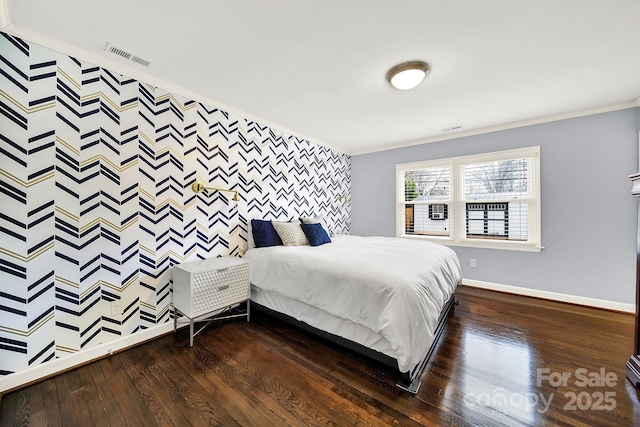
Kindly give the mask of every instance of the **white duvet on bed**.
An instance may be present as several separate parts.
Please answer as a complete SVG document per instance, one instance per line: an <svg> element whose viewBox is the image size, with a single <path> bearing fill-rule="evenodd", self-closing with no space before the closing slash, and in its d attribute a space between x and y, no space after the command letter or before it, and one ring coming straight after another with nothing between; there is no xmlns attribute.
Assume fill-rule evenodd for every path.
<svg viewBox="0 0 640 427"><path fill-rule="evenodd" d="M332 238L332 243L315 247L307 246L279 246L251 249L245 253L244 258L252 261L252 285L291 298L321 309L335 316L364 326L384 336L389 342L395 354L400 371L405 372L416 366L431 344L441 309L452 295L461 279L460 265L456 254L447 247L429 242L383 237L364 237L337 235Z"/></svg>

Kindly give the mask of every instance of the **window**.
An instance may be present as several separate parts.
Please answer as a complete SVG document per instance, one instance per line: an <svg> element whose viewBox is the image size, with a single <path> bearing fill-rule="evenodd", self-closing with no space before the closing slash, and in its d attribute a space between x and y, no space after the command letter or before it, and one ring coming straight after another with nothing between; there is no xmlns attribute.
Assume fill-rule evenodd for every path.
<svg viewBox="0 0 640 427"><path fill-rule="evenodd" d="M540 251L539 146L499 152L397 165L397 235L401 237L429 239L445 244L506 249Z"/></svg>

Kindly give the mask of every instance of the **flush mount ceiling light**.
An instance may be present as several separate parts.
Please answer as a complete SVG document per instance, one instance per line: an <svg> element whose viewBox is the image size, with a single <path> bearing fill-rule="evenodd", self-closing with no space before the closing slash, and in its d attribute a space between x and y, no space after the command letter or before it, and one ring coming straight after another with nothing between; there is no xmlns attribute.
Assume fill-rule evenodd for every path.
<svg viewBox="0 0 640 427"><path fill-rule="evenodd" d="M386 76L390 84L394 87L400 90L407 90L415 87L422 82L430 68L426 62L420 61L409 61L395 66L389 70Z"/></svg>

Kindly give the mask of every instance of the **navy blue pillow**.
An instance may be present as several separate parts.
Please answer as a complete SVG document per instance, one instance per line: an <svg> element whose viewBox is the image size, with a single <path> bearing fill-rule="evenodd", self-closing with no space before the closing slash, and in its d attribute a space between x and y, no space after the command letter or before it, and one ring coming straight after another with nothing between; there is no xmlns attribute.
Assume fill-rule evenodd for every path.
<svg viewBox="0 0 640 427"><path fill-rule="evenodd" d="M282 241L272 225L271 221L265 220L260 220L252 219L251 222L252 232L255 246L256 248L273 246L282 245Z"/></svg>
<svg viewBox="0 0 640 427"><path fill-rule="evenodd" d="M331 240L325 229L323 228L322 224L318 223L308 224L302 223L301 225L302 229L308 240L311 246L317 246L328 243L331 243Z"/></svg>

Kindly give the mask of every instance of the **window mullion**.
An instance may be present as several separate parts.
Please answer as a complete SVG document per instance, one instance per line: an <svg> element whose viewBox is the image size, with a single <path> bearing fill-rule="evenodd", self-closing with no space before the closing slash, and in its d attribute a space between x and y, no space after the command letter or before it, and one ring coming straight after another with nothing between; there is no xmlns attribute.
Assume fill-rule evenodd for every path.
<svg viewBox="0 0 640 427"><path fill-rule="evenodd" d="M464 178L463 167L455 159L452 163L452 174L454 177L454 181L453 202L455 206L455 210L456 220L452 230L452 236L454 241L458 242L462 241L466 233L466 222L464 196Z"/></svg>

